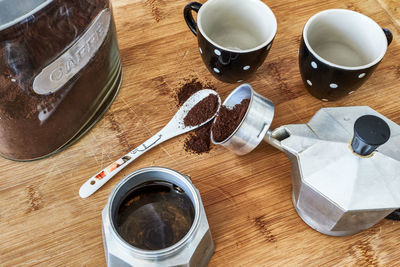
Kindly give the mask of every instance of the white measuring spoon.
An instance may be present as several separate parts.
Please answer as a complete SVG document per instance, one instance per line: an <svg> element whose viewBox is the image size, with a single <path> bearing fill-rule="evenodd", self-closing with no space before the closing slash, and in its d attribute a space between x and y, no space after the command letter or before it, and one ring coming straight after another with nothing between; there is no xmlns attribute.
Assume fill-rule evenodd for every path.
<svg viewBox="0 0 400 267"><path fill-rule="evenodd" d="M91 195L95 192L114 176L131 162L155 146L167 140L200 127L214 118L218 112L221 102L219 95L213 90L205 89L199 91L194 94L187 100L163 129L133 150L110 165L92 177L82 185L79 191L80 197L85 198ZM206 97L211 94L218 96L218 109L213 115L201 124L194 126L184 126L184 119L188 113L195 105Z"/></svg>

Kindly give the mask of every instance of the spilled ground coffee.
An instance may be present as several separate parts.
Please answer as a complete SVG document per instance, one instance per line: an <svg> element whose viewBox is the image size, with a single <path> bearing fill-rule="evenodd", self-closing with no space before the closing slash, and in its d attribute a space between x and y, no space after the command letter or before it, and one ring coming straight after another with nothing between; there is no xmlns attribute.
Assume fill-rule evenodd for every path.
<svg viewBox="0 0 400 267"><path fill-rule="evenodd" d="M186 152L192 152L198 154L206 153L210 151L211 147L210 134L210 130L212 122L209 123L197 129L188 136L184 142L184 148ZM181 106L191 95L200 90L205 89L211 89L216 90L212 84L201 82L195 78L185 80L184 84L177 90L176 97L179 106Z"/></svg>
<svg viewBox="0 0 400 267"><path fill-rule="evenodd" d="M143 184L133 189L125 198L122 202L117 212L116 225L117 231L122 238L134 247L147 250L157 250L169 247L173 245L183 238L190 229L193 223L195 215L194 207L190 199L182 189L170 183L162 181L158 181Z"/></svg>
<svg viewBox="0 0 400 267"><path fill-rule="evenodd" d="M196 154L208 153L210 150L211 141L210 137L212 121L210 121L210 122L195 130L193 135L192 133L185 141L184 144L184 148L186 152L192 152Z"/></svg>
<svg viewBox="0 0 400 267"><path fill-rule="evenodd" d="M176 99L178 103L178 107L180 107L190 96L199 91L203 89L213 89L213 85L207 84L201 82L195 78L190 78L192 79L185 79L185 83L178 89L176 95Z"/></svg>
<svg viewBox="0 0 400 267"><path fill-rule="evenodd" d="M239 125L245 115L249 105L250 101L249 99L243 99L240 104L235 105L231 110L225 106L221 106L215 122L212 126L211 129L214 141L221 142L228 138L236 129Z"/></svg>

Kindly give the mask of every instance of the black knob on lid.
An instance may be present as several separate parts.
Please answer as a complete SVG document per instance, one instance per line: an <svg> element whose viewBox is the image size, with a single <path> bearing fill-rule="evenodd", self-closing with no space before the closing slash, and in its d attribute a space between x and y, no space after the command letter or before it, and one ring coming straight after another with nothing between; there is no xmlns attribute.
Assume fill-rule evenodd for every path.
<svg viewBox="0 0 400 267"><path fill-rule="evenodd" d="M376 116L372 115L364 115L357 119L354 125L354 136L352 142L352 147L355 153L364 156L371 154L376 148L388 141L390 137L390 129L387 123L382 119Z"/></svg>

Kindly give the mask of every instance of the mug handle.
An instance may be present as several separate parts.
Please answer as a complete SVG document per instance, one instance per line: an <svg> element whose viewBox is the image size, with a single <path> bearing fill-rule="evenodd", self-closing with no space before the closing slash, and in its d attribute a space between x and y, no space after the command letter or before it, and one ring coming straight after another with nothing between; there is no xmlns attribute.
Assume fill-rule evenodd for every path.
<svg viewBox="0 0 400 267"><path fill-rule="evenodd" d="M386 28L382 28L383 31L387 39L388 46L389 46L393 39L393 35L391 31L390 30Z"/></svg>
<svg viewBox="0 0 400 267"><path fill-rule="evenodd" d="M184 18L189 28L193 33L196 37L197 35L197 29L196 31L197 25L192 15L192 11L198 12L202 4L197 2L191 2L184 7Z"/></svg>

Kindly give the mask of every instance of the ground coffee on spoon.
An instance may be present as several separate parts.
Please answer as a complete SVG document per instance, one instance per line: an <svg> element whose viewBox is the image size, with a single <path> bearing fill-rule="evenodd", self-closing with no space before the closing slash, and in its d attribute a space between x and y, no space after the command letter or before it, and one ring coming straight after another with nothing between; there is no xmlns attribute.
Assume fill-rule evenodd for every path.
<svg viewBox="0 0 400 267"><path fill-rule="evenodd" d="M204 122L214 114L215 114L218 108L218 98L216 95L210 94L210 95L206 97L194 106L188 113L184 119L184 122L185 126L195 126L200 124Z"/></svg>

